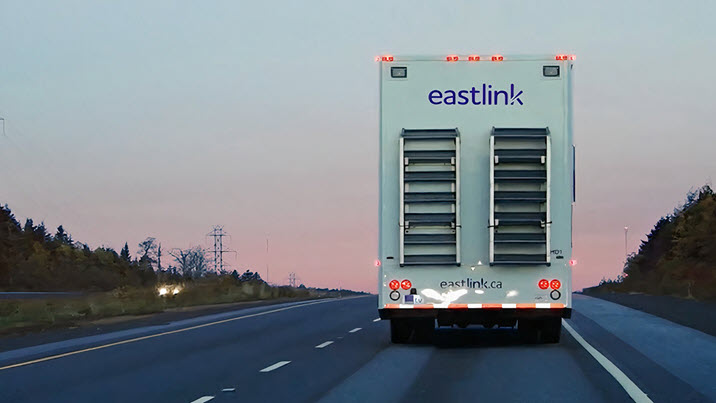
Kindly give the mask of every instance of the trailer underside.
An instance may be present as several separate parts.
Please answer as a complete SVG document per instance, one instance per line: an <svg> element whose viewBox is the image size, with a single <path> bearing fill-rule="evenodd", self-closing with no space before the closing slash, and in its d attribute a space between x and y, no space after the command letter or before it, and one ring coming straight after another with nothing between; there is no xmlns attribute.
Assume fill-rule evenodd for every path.
<svg viewBox="0 0 716 403"><path fill-rule="evenodd" d="M487 328L500 327L517 327L519 334L528 341L533 342L554 343L559 342L561 330L561 318L571 318L571 308L559 309L526 309L518 310L496 309L379 309L380 319L391 321L391 339L393 343L422 342L429 341L435 328L436 319L438 328L444 326L450 327L456 326L464 328L470 325L481 325Z"/></svg>

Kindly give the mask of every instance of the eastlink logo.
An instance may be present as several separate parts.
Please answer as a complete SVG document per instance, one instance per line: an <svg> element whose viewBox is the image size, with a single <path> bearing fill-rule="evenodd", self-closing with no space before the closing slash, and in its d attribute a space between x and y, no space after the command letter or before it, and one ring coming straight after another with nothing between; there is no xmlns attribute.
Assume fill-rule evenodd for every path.
<svg viewBox="0 0 716 403"><path fill-rule="evenodd" d="M428 93L428 100L435 105L466 105L470 104L475 105L523 105L523 101L519 97L523 95L523 91L516 88L515 84L510 84L509 89L501 90L493 89L492 85L483 83L480 87L473 87L468 90L433 90Z"/></svg>
<svg viewBox="0 0 716 403"><path fill-rule="evenodd" d="M442 289L448 288L459 287L463 288L484 289L493 289L491 288L501 289L503 286L502 281L497 280L493 281L485 280L483 277L478 280L469 278L452 281L441 281L440 286Z"/></svg>

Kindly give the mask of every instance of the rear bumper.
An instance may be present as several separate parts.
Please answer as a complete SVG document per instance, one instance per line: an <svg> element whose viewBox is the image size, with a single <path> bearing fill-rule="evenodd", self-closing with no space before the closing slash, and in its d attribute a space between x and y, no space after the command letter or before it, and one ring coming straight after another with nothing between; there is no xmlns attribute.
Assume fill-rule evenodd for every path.
<svg viewBox="0 0 716 403"><path fill-rule="evenodd" d="M561 304L474 304L481 307L469 307L462 304L452 304L447 307L436 308L432 305L406 305L389 304L378 310L381 319L420 318L433 318L441 321L478 323L518 319L537 319L558 317L563 318L570 318L572 309ZM508 309L502 306L509 305ZM541 305L540 308L534 305Z"/></svg>

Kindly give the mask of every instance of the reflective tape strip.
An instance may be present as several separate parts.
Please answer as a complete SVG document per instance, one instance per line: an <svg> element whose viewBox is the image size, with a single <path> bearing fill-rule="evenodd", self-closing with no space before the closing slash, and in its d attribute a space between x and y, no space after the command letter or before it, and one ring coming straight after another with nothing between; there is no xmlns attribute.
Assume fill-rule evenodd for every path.
<svg viewBox="0 0 716 403"><path fill-rule="evenodd" d="M527 303L485 304L454 304L456 303L449 304L444 303L440 304L385 304L384 309L466 309L561 309L565 308L565 305L561 303Z"/></svg>

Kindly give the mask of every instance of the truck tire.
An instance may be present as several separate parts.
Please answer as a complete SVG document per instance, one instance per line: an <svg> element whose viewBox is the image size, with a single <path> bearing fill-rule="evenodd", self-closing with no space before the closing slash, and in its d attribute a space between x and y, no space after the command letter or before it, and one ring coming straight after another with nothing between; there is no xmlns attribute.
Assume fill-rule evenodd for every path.
<svg viewBox="0 0 716 403"><path fill-rule="evenodd" d="M411 325L410 321L403 319L390 319L391 342L395 344L404 344L408 342L412 333L413 329Z"/></svg>
<svg viewBox="0 0 716 403"><path fill-rule="evenodd" d="M433 334L435 329L435 319L430 318L428 319L416 319L414 323L414 343L431 343L433 338Z"/></svg>
<svg viewBox="0 0 716 403"><path fill-rule="evenodd" d="M533 344L538 342L539 338L539 324L536 320L532 319L519 319L518 324L518 333L520 337L527 343Z"/></svg>
<svg viewBox="0 0 716 403"><path fill-rule="evenodd" d="M550 318L542 321L541 326L541 332L540 338L542 343L559 343L561 334L561 318Z"/></svg>

